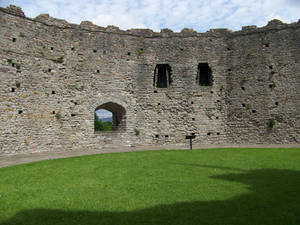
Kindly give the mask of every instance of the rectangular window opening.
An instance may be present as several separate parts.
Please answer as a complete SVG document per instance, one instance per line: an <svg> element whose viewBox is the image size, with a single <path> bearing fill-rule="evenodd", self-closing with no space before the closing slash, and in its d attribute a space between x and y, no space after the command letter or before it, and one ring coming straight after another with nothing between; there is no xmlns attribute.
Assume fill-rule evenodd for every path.
<svg viewBox="0 0 300 225"><path fill-rule="evenodd" d="M154 86L158 88L168 88L170 85L172 81L171 78L172 71L170 66L168 65L170 64L157 64L155 68L154 77Z"/></svg>
<svg viewBox="0 0 300 225"><path fill-rule="evenodd" d="M212 77L212 73L211 69L208 64L209 63L199 63L198 66L197 79L196 77L197 84L199 84L201 86L212 86L213 81Z"/></svg>

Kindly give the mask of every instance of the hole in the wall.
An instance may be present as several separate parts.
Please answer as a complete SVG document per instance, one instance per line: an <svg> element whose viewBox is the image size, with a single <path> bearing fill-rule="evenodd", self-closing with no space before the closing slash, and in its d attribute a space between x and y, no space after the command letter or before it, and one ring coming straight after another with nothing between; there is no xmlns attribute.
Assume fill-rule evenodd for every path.
<svg viewBox="0 0 300 225"><path fill-rule="evenodd" d="M124 107L116 103L112 102L108 102L101 105L95 109L94 116L94 130L95 132L116 131L122 131L126 129L126 111Z"/></svg>
<svg viewBox="0 0 300 225"><path fill-rule="evenodd" d="M269 44L267 43L263 45L266 47L269 47Z"/></svg>
<svg viewBox="0 0 300 225"><path fill-rule="evenodd" d="M72 117L76 116L76 114L71 114L71 118Z"/></svg>
<svg viewBox="0 0 300 225"><path fill-rule="evenodd" d="M49 48L52 50L54 50L54 47Z"/></svg>
<svg viewBox="0 0 300 225"><path fill-rule="evenodd" d="M208 132L207 135L210 136L211 134L211 132Z"/></svg>
<svg viewBox="0 0 300 225"><path fill-rule="evenodd" d="M242 86L241 89L244 90L245 90L245 87Z"/></svg>
<svg viewBox="0 0 300 225"><path fill-rule="evenodd" d="M154 71L153 84L155 87L160 88L168 88L172 82L171 76L172 72L171 67L170 68L169 64L157 64Z"/></svg>
<svg viewBox="0 0 300 225"><path fill-rule="evenodd" d="M275 105L278 106L279 104L279 102L275 102Z"/></svg>
<svg viewBox="0 0 300 225"><path fill-rule="evenodd" d="M212 91L209 93L213 94L215 92Z"/></svg>
<svg viewBox="0 0 300 225"><path fill-rule="evenodd" d="M228 70L228 72L231 72L232 71L230 67Z"/></svg>
<svg viewBox="0 0 300 225"><path fill-rule="evenodd" d="M154 136L157 138L159 138L159 135L157 134Z"/></svg>
<svg viewBox="0 0 300 225"><path fill-rule="evenodd" d="M220 101L221 100L217 100L218 104Z"/></svg>
<svg viewBox="0 0 300 225"><path fill-rule="evenodd" d="M18 113L18 114L22 114L23 112L23 110L19 110Z"/></svg>
<svg viewBox="0 0 300 225"><path fill-rule="evenodd" d="M210 68L208 63L199 63L198 66L198 68L196 80L197 84L199 84L201 86L212 86L213 81L211 68Z"/></svg>
<svg viewBox="0 0 300 225"><path fill-rule="evenodd" d="M76 49L73 47L70 49L73 51Z"/></svg>
<svg viewBox="0 0 300 225"><path fill-rule="evenodd" d="M15 83L17 88L20 88L21 86L20 82L16 81L18 82Z"/></svg>
<svg viewBox="0 0 300 225"><path fill-rule="evenodd" d="M193 100L192 102L191 100L191 104L194 104Z"/></svg>
<svg viewBox="0 0 300 225"><path fill-rule="evenodd" d="M52 114L55 114L55 111L52 111Z"/></svg>
<svg viewBox="0 0 300 225"><path fill-rule="evenodd" d="M232 49L228 48L226 49L229 51Z"/></svg>
<svg viewBox="0 0 300 225"><path fill-rule="evenodd" d="M154 93L158 93L157 90L154 90Z"/></svg>
<svg viewBox="0 0 300 225"><path fill-rule="evenodd" d="M170 135L165 135L165 138L168 138L169 136Z"/></svg>
<svg viewBox="0 0 300 225"><path fill-rule="evenodd" d="M48 72L51 72L51 69L49 67Z"/></svg>
<svg viewBox="0 0 300 225"><path fill-rule="evenodd" d="M92 51L95 53L98 51L95 49Z"/></svg>
<svg viewBox="0 0 300 225"><path fill-rule="evenodd" d="M272 89L274 88L274 84L269 84L269 88Z"/></svg>
<svg viewBox="0 0 300 225"><path fill-rule="evenodd" d="M216 119L219 119L219 117L216 117Z"/></svg>
<svg viewBox="0 0 300 225"><path fill-rule="evenodd" d="M13 66L11 67L15 67L15 63L10 64Z"/></svg>
<svg viewBox="0 0 300 225"><path fill-rule="evenodd" d="M256 113L256 110L252 110L252 113Z"/></svg>
<svg viewBox="0 0 300 225"><path fill-rule="evenodd" d="M158 103L158 105L161 105L161 103Z"/></svg>
<svg viewBox="0 0 300 225"><path fill-rule="evenodd" d="M127 52L127 55L130 56L131 54L131 52Z"/></svg>
<svg viewBox="0 0 300 225"><path fill-rule="evenodd" d="M246 107L246 106L243 102L242 107Z"/></svg>
<svg viewBox="0 0 300 225"><path fill-rule="evenodd" d="M273 66L271 65L270 64L269 69L273 69Z"/></svg>
<svg viewBox="0 0 300 225"><path fill-rule="evenodd" d="M159 120L156 122L160 123L162 121Z"/></svg>
<svg viewBox="0 0 300 225"><path fill-rule="evenodd" d="M20 69L20 65L17 64L16 67L16 69L20 70L18 69Z"/></svg>
<svg viewBox="0 0 300 225"><path fill-rule="evenodd" d="M95 71L98 73L100 73L100 70Z"/></svg>
<svg viewBox="0 0 300 225"><path fill-rule="evenodd" d="M76 105L79 103L75 102L73 103Z"/></svg>
<svg viewBox="0 0 300 225"><path fill-rule="evenodd" d="M16 42L16 38L12 38L12 42Z"/></svg>
<svg viewBox="0 0 300 225"><path fill-rule="evenodd" d="M55 91L53 89L51 93L54 94L55 94Z"/></svg>
<svg viewBox="0 0 300 225"><path fill-rule="evenodd" d="M195 118L192 118L192 121L195 121Z"/></svg>
<svg viewBox="0 0 300 225"><path fill-rule="evenodd" d="M11 88L11 92L15 92L15 88Z"/></svg>
<svg viewBox="0 0 300 225"><path fill-rule="evenodd" d="M180 47L180 51L183 51L185 49L181 48Z"/></svg>
<svg viewBox="0 0 300 225"><path fill-rule="evenodd" d="M217 135L220 135L220 132L217 132Z"/></svg>

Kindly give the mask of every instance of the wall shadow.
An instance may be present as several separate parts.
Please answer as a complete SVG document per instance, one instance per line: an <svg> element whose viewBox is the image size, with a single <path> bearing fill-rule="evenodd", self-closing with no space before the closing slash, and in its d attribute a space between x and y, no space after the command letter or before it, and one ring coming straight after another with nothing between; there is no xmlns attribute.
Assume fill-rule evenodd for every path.
<svg viewBox="0 0 300 225"><path fill-rule="evenodd" d="M97 212L89 211L70 211L47 209L35 209L22 211L6 221L0 223L2 225L60 225L64 224L77 225L142 225L242 225L300 225L300 171L272 169L261 169L244 172L226 174L212 177L212 178L225 180L234 182L238 182L249 185L249 193L240 195L228 200L220 201L206 201L184 202L168 205L161 205L154 207L133 211L125 212L117 212L101 211ZM214 167L212 166L202 165L205 167Z"/></svg>

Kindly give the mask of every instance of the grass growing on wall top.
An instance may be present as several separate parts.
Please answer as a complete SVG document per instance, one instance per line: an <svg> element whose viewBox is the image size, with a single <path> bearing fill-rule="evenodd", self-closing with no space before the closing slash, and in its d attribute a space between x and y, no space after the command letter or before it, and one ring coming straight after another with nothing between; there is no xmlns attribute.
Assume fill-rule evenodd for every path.
<svg viewBox="0 0 300 225"><path fill-rule="evenodd" d="M293 225L300 224L300 149L212 149L195 151L156 151L110 154L97 155L45 161L10 167L0 169L0 224L52 225L56 224L107 224L118 225L122 224L133 225L149 224L174 225L184 224L233 225L279 225L286 224Z"/></svg>

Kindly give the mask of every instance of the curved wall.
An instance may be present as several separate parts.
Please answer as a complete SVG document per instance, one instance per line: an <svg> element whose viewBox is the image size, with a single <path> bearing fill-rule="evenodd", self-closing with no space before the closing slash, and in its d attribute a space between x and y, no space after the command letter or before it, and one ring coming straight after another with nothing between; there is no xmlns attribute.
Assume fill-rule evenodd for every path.
<svg viewBox="0 0 300 225"><path fill-rule="evenodd" d="M148 30L136 30L122 31L115 27L102 28L87 22L76 25L44 15L31 19L25 17L19 8L11 6L5 9L0 7L0 80L1 115L0 120L0 153L9 153L52 150L95 149L107 146L121 146L177 144L186 144L185 135L196 132L195 143L292 143L299 142L300 125L299 120L300 99L299 92L299 23L287 25L277 21L272 21L264 28L245 27L242 31L232 32L225 29L217 29L204 33L198 33L187 28L178 34L166 29L158 33ZM126 129L121 132L94 134L94 109L107 102L115 102L126 109ZM172 69L172 84L167 88L154 88L153 83L154 70L157 64L169 64ZM213 79L213 86L199 86L196 82L198 63L208 63L212 71ZM269 119L274 119L275 123L273 128L268 127ZM140 131L140 135L135 135L135 129Z"/></svg>

